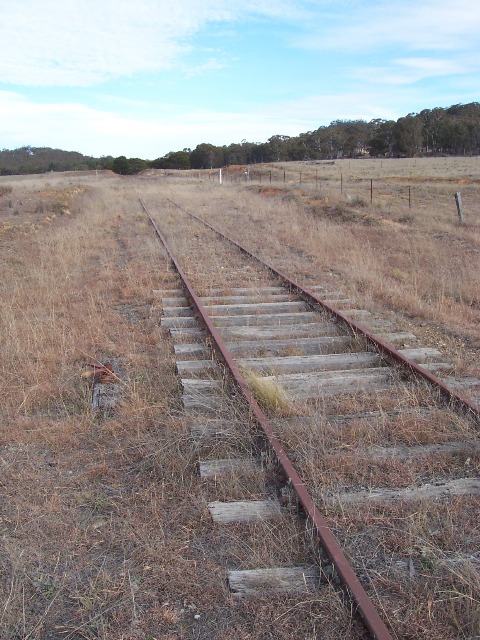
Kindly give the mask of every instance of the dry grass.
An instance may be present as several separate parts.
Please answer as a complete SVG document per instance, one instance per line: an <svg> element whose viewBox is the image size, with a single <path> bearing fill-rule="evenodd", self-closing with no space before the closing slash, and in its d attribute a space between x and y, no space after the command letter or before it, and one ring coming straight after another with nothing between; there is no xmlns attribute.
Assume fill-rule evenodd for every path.
<svg viewBox="0 0 480 640"><path fill-rule="evenodd" d="M159 325L160 308L151 290L179 285L138 204L135 189L144 187L141 179L62 175L10 179L12 206L1 210L8 227L0 237L0 391L2 402L0 457L3 499L0 511L0 577L2 638L28 640L100 638L105 640L235 636L238 640L299 637L313 638L321 627L328 639L362 637L336 587L329 586L325 596L282 596L250 602L233 600L225 585L225 567L288 564L313 553L311 540L293 520L272 529L267 525L248 532L213 527L205 506L215 489L198 479L196 464L198 450L181 415L171 341ZM95 414L91 408L91 388L81 375L88 360L119 359L122 369L123 402L112 415ZM246 488L235 475L222 484L221 496L240 496ZM52 214L45 194L48 190L68 212ZM207 261L198 271L204 285L210 282ZM242 271L249 282L269 282L257 275ZM251 477L250 491L263 491L262 483ZM221 282L232 287L232 276L227 273ZM246 448L244 435L237 440ZM156 198L155 184L149 193Z"/></svg>
<svg viewBox="0 0 480 640"><path fill-rule="evenodd" d="M133 261L133 244L118 239L121 225L135 228L138 221L124 219L126 203L114 189L95 190L88 195L81 188L70 196L71 215L31 232L12 233L3 243L1 312L2 478L5 500L2 512L2 591L5 595L1 615L4 638L91 637L116 637L138 624L139 609L149 604L142 593L135 602L136 585L146 577L135 555L145 542L154 549L162 539L154 524L172 475L186 472L190 463L184 434L170 414L169 404L176 387L171 359L165 347L156 346L159 336L151 315L150 297L153 284L157 284L158 249L144 226L142 251ZM79 377L87 360L119 356L127 373L121 382L126 391L121 416L101 421L91 411L89 386ZM156 486L148 481L155 473L155 453L161 442L171 453L184 451L182 458L173 457L170 475L163 464L161 474L167 476ZM65 178L56 177L55 190L65 192ZM128 308L134 311L129 319L121 313Z"/></svg>
<svg viewBox="0 0 480 640"><path fill-rule="evenodd" d="M218 286L229 294L235 286L270 286L274 281L241 255L214 245L209 232L186 220L166 196L208 218L306 284L321 283L355 297L357 305L384 313L400 312L402 329L412 328L427 343L450 353L459 371L479 373L475 357L478 341L478 222L472 213L461 228L450 208L436 205L454 185L439 181L443 171L417 161L422 173L422 205L410 211L397 205L394 197L414 167L406 161L382 166L393 191L371 207L365 192L371 166L358 164L358 193L351 189L343 166L346 193L338 195L338 165L326 167L320 191L299 183L268 191L247 183L220 185L182 176L160 184L158 179L58 175L11 178L0 183L12 188L0 198L0 390L2 401L0 460L5 499L1 509L0 622L6 640L78 638L127 639L236 637L240 640L307 638L360 638L363 634L337 588L330 584L312 597L284 596L235 601L225 586L225 568L272 566L317 558L315 544L296 520L287 518L275 526L213 528L206 509L208 499L260 496L270 489L258 474L232 474L221 482L199 481L196 466L197 454L207 452L193 443L181 410L170 340L158 325L160 307L151 291L179 284L135 199L138 192L161 221L194 284L205 291ZM478 575L472 562L458 563L458 558L478 551L478 499L459 498L434 504L380 504L329 513L332 524L374 597L384 598L386 614L399 637L468 638L478 635ZM476 438L471 424L440 411L433 424L420 413L393 419L387 411L432 404L428 393L405 387L403 393L328 398L303 408L308 417L282 426L281 436L319 496L348 487L419 481L424 470L430 477L451 474L459 460L454 457L389 465L353 455L358 447L418 444ZM122 404L113 415L95 416L90 407L90 387L80 376L88 360L119 358L124 370ZM364 410L365 402L382 416L372 421L352 418L339 427L324 416ZM238 433L233 444L219 443L210 456L248 453L248 436ZM393 573L394 561L411 559L418 582L413 586L408 572ZM448 168L462 180L477 170L466 161ZM470 209L478 197L476 182L469 183L463 199ZM228 414L237 421L242 411L227 397Z"/></svg>
<svg viewBox="0 0 480 640"><path fill-rule="evenodd" d="M285 390L275 383L275 381L261 376L252 371L244 370L242 373L254 397L259 404L267 413L280 416L285 416L292 415L294 411L292 400L288 396Z"/></svg>
<svg viewBox="0 0 480 640"><path fill-rule="evenodd" d="M388 614L398 637L408 637L414 632L430 640L440 637L468 639L478 635L480 597L478 575L478 526L476 514L479 499L470 497L435 502L425 501L364 505L363 510L349 510L332 515L332 524L337 535L343 543L359 575L369 583L369 589L388 602Z"/></svg>
<svg viewBox="0 0 480 640"><path fill-rule="evenodd" d="M386 309L397 312L404 329L410 328L422 338L425 344L439 346L451 356L458 371L464 374L479 374L476 352L479 346L477 329L480 317L477 276L479 269L480 220L477 213L480 202L480 166L478 158L433 159L368 161L337 161L335 165L299 166L298 171L322 174L321 189L311 182L291 183L295 166L278 167L283 176L284 167L290 172L290 179L282 187L268 188L256 184L192 185L186 190L199 196L198 206L191 205L197 213L217 223L231 235L274 264L280 264L294 277L306 283L328 283L355 298L358 306L382 312ZM466 224L459 225L453 195L454 190L460 190L468 213ZM364 190L370 187L370 177L381 180L378 187L386 194L381 202L379 192L371 205ZM412 180L413 206L409 209L407 200L397 197L398 184L404 189ZM343 173L345 190L340 194L338 181ZM198 192L209 187L209 198L203 198ZM190 200L186 193L182 201Z"/></svg>
<svg viewBox="0 0 480 640"><path fill-rule="evenodd" d="M453 360L456 373L479 375L477 352L480 345L477 273L478 267L479 219L474 212L479 200L477 158L456 163L388 162L384 167L382 203L378 189L372 206L369 201L369 172L377 165L351 162L349 181L343 165L345 193L335 192L335 182L341 176L336 167L325 168L324 180L318 190L302 182L273 188L244 183L219 185L186 180L178 190L176 201L220 227L237 240L305 284L321 284L330 290L339 290L354 298L358 308L368 308L396 322L392 330L412 330L419 338L419 344L437 347ZM439 560L434 573L424 571L429 559L426 549L435 549L437 559L446 556L455 563L464 554L473 553L479 539L475 514L476 497L427 502L385 503L333 509L331 498L346 490L412 486L464 476L478 477L478 455L451 452L385 461L366 450L373 447L405 447L442 442L478 442L477 426L445 409L439 410L427 387L405 383L396 393L359 394L320 399L303 408L304 417L278 423L277 431L319 502L324 503L332 523L374 599L385 601L384 613L399 637L468 638L478 635L478 572L468 559L459 571L449 571ZM226 258L223 250L195 223L196 240L175 240L195 281L216 280L215 267L209 272L204 263L222 265L228 259L228 277L219 278L227 294L231 287L259 283L258 276L233 254ZM459 226L450 190L461 188L471 212L466 224ZM170 220L171 230L184 235L192 224L179 216ZM416 206L410 210L400 196L411 179ZM366 410L378 413L373 419L351 415ZM326 417L340 413L349 414L345 420L335 422Z"/></svg>

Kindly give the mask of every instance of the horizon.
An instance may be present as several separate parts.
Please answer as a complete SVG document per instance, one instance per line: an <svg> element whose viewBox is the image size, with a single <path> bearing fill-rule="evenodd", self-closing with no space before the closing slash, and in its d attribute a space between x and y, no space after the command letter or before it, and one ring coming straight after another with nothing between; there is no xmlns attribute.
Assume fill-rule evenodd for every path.
<svg viewBox="0 0 480 640"><path fill-rule="evenodd" d="M2 148L47 147L79 152L87 156L137 157L150 160L203 143L221 146L242 142L265 142L274 135L296 136L340 120L396 119L426 109L478 102L480 8L467 0L458 0L454 7L446 0L405 0L393 6L390 0L256 0L232 1L227 8L218 0L206 0L200 4L185 0L175 5L145 0L136 7L123 0L67 2L25 0L20 8L2 0L2 20L0 31L4 54L0 63L0 139Z"/></svg>

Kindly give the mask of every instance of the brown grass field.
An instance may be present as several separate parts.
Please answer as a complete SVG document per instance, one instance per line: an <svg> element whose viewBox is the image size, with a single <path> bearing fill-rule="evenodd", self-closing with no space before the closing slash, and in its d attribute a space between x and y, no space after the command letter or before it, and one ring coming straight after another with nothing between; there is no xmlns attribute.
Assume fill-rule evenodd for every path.
<svg viewBox="0 0 480 640"><path fill-rule="evenodd" d="M193 233L170 200L207 219L304 284L321 284L348 294L360 307L395 321L400 330L415 332L421 345L439 348L453 362L455 376L480 376L480 158L440 158L436 159L337 161L333 164L290 164L255 167L248 182L241 167L225 169L221 186L216 172L155 172L123 178L110 173L72 173L0 178L0 459L2 500L0 508L0 636L6 640L80 639L131 640L218 639L363 638L363 633L334 582L317 594L240 601L227 592L225 570L247 554L253 567L290 563L315 552L315 546L296 521L218 532L210 524L206 507L212 487L197 477L197 451L189 436L189 425L182 412L171 339L159 325L161 305L153 290L178 286L177 278L137 201L141 196L171 238L197 288L268 284L269 279L225 249L210 257L206 230ZM435 588L417 594L407 584L385 613L400 638L471 638L480 637L480 590L478 574L458 566L454 582L445 576L445 560L468 531L467 550L478 550L477 502L460 499L453 505L437 507L434 527L423 508L391 507L390 511L333 511L331 523L337 533L353 556L360 554L365 565L373 561L368 526L385 519L382 556L413 549L435 568ZM338 461L324 456L338 449L338 434L309 444L306 421L282 436L308 468L321 461L321 481L338 490ZM81 376L90 361L118 361L122 400L111 415L92 411L90 383ZM371 483L370 469L347 454L356 446L383 443L387 436L380 430L374 439L364 424L343 431L341 464L353 488ZM435 441L419 421L400 425L392 444L409 445ZM404 461L376 470L375 483L396 475L400 483L415 482L422 470ZM478 438L470 425L441 416L437 422L443 441ZM221 490L226 498L261 492L258 478L228 478ZM461 191L465 212L464 224L458 222L453 192ZM380 576L374 585L378 592L399 587ZM479 475L478 456L471 456L472 474ZM447 457L438 474L456 463ZM248 448L244 433L238 433L241 446ZM375 189L370 203L370 179Z"/></svg>

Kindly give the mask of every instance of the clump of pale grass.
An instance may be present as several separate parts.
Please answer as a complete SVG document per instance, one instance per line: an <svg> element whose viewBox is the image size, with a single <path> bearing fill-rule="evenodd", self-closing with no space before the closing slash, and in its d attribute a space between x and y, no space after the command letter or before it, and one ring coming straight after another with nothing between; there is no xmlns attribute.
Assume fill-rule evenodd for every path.
<svg viewBox="0 0 480 640"><path fill-rule="evenodd" d="M294 411L292 401L284 389L276 383L274 379L270 377L263 377L249 370L244 370L242 373L254 397L260 406L268 412L278 415L291 415Z"/></svg>

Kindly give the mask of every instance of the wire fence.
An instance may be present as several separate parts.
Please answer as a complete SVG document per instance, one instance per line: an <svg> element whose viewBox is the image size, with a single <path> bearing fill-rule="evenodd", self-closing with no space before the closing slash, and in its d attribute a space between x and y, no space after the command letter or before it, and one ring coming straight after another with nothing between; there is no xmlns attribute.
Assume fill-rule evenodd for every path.
<svg viewBox="0 0 480 640"><path fill-rule="evenodd" d="M282 188L287 186L317 192L320 197L324 196L337 197L353 204L364 206L371 204L386 207L399 207L418 210L427 209L434 206L439 210L443 209L453 216L461 217L457 207L455 194L461 193L462 213L464 221L476 223L480 222L480 180L437 178L433 180L405 176L389 177L360 177L341 172L325 175L324 168L335 163L322 162L322 169L299 171L283 169L271 169L263 170L250 167L244 170L218 169L182 172L166 172L167 175L217 183L254 184L261 185L267 188Z"/></svg>

